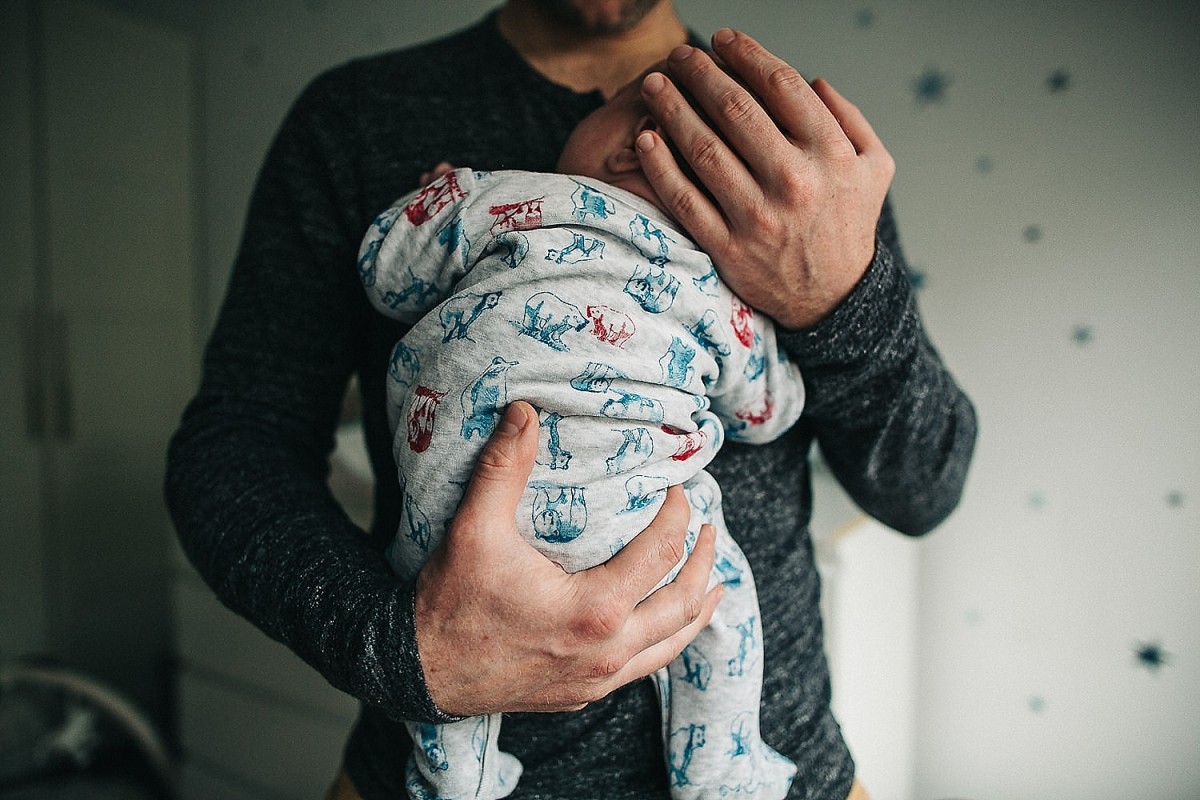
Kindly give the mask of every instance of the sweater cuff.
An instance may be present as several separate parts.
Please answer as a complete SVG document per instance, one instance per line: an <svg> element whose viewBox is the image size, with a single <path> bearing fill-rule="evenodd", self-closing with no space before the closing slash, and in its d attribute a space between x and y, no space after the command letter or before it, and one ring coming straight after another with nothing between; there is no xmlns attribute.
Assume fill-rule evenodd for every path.
<svg viewBox="0 0 1200 800"><path fill-rule="evenodd" d="M778 341L801 370L815 371L813 377L826 368L849 367L864 364L886 350L894 352L897 345L907 338L915 344L919 331L910 282L906 271L897 261L885 243L877 235L874 256L863 276L847 298L826 318L812 327L799 330L777 329ZM806 373L806 385L811 374Z"/></svg>
<svg viewBox="0 0 1200 800"><path fill-rule="evenodd" d="M398 642L396 651L398 678L407 696L401 698L398 705L406 709L403 719L440 724L458 721L466 718L445 713L438 709L431 696L420 660L416 634L415 593L415 583L404 584L396 604L400 617L397 621Z"/></svg>

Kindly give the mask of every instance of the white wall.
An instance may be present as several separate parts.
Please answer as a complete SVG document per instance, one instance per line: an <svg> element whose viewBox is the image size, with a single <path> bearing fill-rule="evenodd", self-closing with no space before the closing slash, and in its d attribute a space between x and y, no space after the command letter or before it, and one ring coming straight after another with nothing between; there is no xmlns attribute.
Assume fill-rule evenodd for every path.
<svg viewBox="0 0 1200 800"><path fill-rule="evenodd" d="M1200 592L1200 454L1200 379L1194 323L1200 302L1200 165L1196 4L1190 0L1134 3L1068 1L968 3L957 0L764 0L735 4L712 0L678 0L681 12L702 35L734 22L809 73L825 75L872 118L900 165L894 188L905 248L922 279L921 302L933 339L977 404L982 426L976 462L963 505L949 523L906 555L885 541L863 539L841 551L842 594L860 587L832 632L836 658L853 658L852 636L914 663L895 678L914 711L904 720L904 702L883 708L873 731L863 699L881 688L839 677L837 701L869 786L873 763L897 798L989 797L1194 798L1200 795ZM214 0L199 14L204 63L205 241L211 301L216 304L234 251L249 189L270 136L295 93L319 70L355 55L429 37L475 19L489 2L426 3L377 0L266 0L254 4ZM871 586L893 586L919 597L908 609L863 605ZM1134 649L1158 642L1170 659L1157 671L1137 662ZM891 733L898 752L913 753L910 774L875 753ZM943 79L945 92L920 103L915 85L924 74ZM908 618L917 630L907 642L895 630ZM1066 86L1053 93L1046 81L1061 70ZM864 674L842 661L835 675Z"/></svg>

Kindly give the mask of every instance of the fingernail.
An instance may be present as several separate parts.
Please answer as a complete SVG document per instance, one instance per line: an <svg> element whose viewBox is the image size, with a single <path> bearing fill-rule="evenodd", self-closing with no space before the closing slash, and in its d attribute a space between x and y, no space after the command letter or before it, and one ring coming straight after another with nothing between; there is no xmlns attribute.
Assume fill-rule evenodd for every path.
<svg viewBox="0 0 1200 800"><path fill-rule="evenodd" d="M652 95L659 93L665 87L666 81L665 77L660 73L652 73L644 79L642 86L645 92Z"/></svg>
<svg viewBox="0 0 1200 800"><path fill-rule="evenodd" d="M681 45L677 47L670 53L669 58L674 61L683 61L690 57L694 53L694 48L688 45Z"/></svg>
<svg viewBox="0 0 1200 800"><path fill-rule="evenodd" d="M655 146L655 140L653 135L649 131L644 131L636 138L636 146L639 152L650 152Z"/></svg>
<svg viewBox="0 0 1200 800"><path fill-rule="evenodd" d="M507 407L502 417L498 427L500 433L507 435L514 435L520 432L524 427L526 420L526 414L514 404Z"/></svg>
<svg viewBox="0 0 1200 800"><path fill-rule="evenodd" d="M733 41L735 34L733 30L726 27L727 28L722 28L715 33L712 40L715 45L726 45Z"/></svg>

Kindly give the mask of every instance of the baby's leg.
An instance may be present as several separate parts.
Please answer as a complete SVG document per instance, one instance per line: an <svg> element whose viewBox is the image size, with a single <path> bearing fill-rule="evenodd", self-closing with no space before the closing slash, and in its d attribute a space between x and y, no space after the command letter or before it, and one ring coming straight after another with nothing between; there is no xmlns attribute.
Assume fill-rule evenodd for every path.
<svg viewBox="0 0 1200 800"><path fill-rule="evenodd" d="M440 725L405 722L415 747L406 769L406 788L412 800L497 800L508 796L515 789L522 770L520 762L514 757L498 749L501 714L493 714Z"/></svg>
<svg viewBox="0 0 1200 800"><path fill-rule="evenodd" d="M660 672L658 685L664 700L664 722L671 796L677 800L730 795L767 800L784 798L795 772L795 765L761 740L759 721L763 669L761 623L754 582L748 562L726 528L720 509L720 489L706 472L684 484L693 508L692 527L698 530L700 523L711 522L717 530L716 553L712 583L724 583L724 595L711 621L667 668L666 686Z"/></svg>

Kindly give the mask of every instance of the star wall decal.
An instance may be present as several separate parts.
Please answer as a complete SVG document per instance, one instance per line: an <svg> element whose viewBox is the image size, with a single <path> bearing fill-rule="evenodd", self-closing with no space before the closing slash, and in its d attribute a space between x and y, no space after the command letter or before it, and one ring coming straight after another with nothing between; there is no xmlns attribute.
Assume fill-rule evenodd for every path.
<svg viewBox="0 0 1200 800"><path fill-rule="evenodd" d="M1094 337L1091 327L1086 325L1076 325L1072 332L1071 339L1078 345L1085 346L1091 343Z"/></svg>
<svg viewBox="0 0 1200 800"><path fill-rule="evenodd" d="M1140 642L1134 651L1138 665L1153 673L1157 674L1162 668L1170 663L1170 654L1164 651L1160 642Z"/></svg>
<svg viewBox="0 0 1200 800"><path fill-rule="evenodd" d="M1046 708L1046 702L1044 698L1040 696L1035 695L1028 698L1028 706L1030 711L1035 714L1040 714L1044 712Z"/></svg>
<svg viewBox="0 0 1200 800"><path fill-rule="evenodd" d="M1040 241L1044 235L1041 227L1037 225L1029 225L1024 230L1022 235L1025 240L1030 243L1036 243Z"/></svg>
<svg viewBox="0 0 1200 800"><path fill-rule="evenodd" d="M871 29L874 25L875 19L874 10L867 8L861 10L856 14L855 21L855 25L861 29Z"/></svg>
<svg viewBox="0 0 1200 800"><path fill-rule="evenodd" d="M1070 87L1071 81L1071 74L1064 68L1058 68L1046 78L1045 83L1047 91L1053 94L1067 91Z"/></svg>
<svg viewBox="0 0 1200 800"><path fill-rule="evenodd" d="M916 102L919 107L935 104L940 104L945 101L948 88L952 81L948 74L934 67L928 67L912 84Z"/></svg>
<svg viewBox="0 0 1200 800"><path fill-rule="evenodd" d="M993 159L989 156L983 155L978 158L975 163L975 171L981 175L985 175L991 173L994 167Z"/></svg>
<svg viewBox="0 0 1200 800"><path fill-rule="evenodd" d="M1181 508L1184 503L1184 496L1182 492L1178 490L1173 490L1168 492L1165 499L1168 506L1172 508Z"/></svg>
<svg viewBox="0 0 1200 800"><path fill-rule="evenodd" d="M1027 505L1032 510L1040 510L1045 508L1047 501L1045 496L1042 492L1034 491L1027 494Z"/></svg>
<svg viewBox="0 0 1200 800"><path fill-rule="evenodd" d="M922 270L914 267L910 267L909 274L909 281L911 286L914 290L919 291L925 288L927 282L926 273Z"/></svg>

